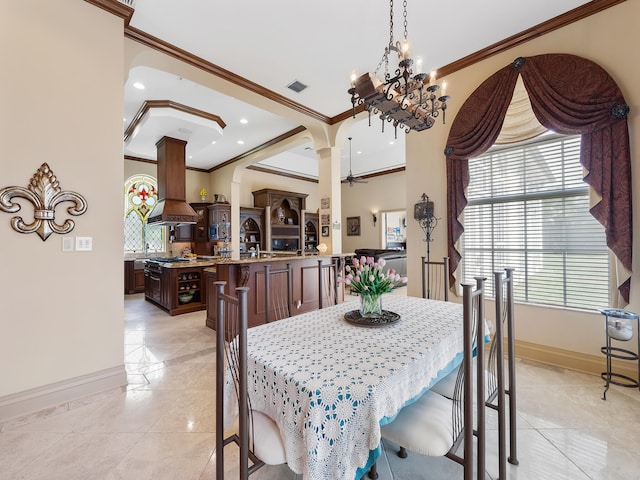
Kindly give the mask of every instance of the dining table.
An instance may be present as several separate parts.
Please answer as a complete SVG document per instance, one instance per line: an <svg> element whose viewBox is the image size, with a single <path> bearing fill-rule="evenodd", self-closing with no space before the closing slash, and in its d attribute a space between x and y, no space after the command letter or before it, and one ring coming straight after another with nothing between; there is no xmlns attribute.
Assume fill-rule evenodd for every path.
<svg viewBox="0 0 640 480"><path fill-rule="evenodd" d="M262 412L274 420L278 426L284 443L288 467L306 480L358 480L381 454L380 426L392 420L404 406L413 402L437 382L461 363L463 354L463 310L461 304L401 295L391 293L383 296L383 310L399 315L397 321L379 326L363 326L347 321L360 306L358 299L248 329L248 377L251 408ZM225 420L229 425L238 414L232 379L227 375L225 396Z"/></svg>

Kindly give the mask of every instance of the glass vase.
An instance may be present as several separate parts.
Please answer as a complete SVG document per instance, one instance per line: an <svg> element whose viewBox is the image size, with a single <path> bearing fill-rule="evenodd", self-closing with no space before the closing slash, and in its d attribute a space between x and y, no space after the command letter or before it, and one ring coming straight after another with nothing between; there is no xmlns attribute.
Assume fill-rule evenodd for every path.
<svg viewBox="0 0 640 480"><path fill-rule="evenodd" d="M382 308L381 295L361 294L360 296L361 302L360 313L362 317L378 317L382 315Z"/></svg>

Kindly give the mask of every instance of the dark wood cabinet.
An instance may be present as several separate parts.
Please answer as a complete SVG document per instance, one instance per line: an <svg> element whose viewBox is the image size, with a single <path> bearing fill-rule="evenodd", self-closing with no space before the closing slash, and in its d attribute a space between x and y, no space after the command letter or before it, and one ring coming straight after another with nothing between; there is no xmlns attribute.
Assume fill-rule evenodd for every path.
<svg viewBox="0 0 640 480"><path fill-rule="evenodd" d="M305 252L317 252L316 248L319 242L319 236L320 232L319 227L319 215L316 213L305 213L304 238L304 248Z"/></svg>
<svg viewBox="0 0 640 480"><path fill-rule="evenodd" d="M134 282L133 285L134 293L143 293L145 288L145 284L144 269L135 269L133 278Z"/></svg>
<svg viewBox="0 0 640 480"><path fill-rule="evenodd" d="M137 262L134 260L125 260L124 265L125 266L124 273L124 294L131 294L142 293L145 291L144 264L141 262Z"/></svg>
<svg viewBox="0 0 640 480"><path fill-rule="evenodd" d="M225 293L235 295L235 287L249 287L248 304L248 323L250 327L266 323L265 278L265 265L269 264L272 271L285 269L287 264L291 265L292 275L292 296L291 315L296 315L318 309L319 305L319 286L318 263L319 259L325 265L336 262L338 266L339 275L344 275L344 262L342 256L328 257L308 256L277 257L269 259L232 261L217 264L215 273L206 272L206 278L208 299L206 325L211 328L215 329L215 291L213 283L217 280L226 281ZM338 283L338 303L344 302L344 284ZM271 283L272 289L282 288L283 285Z"/></svg>
<svg viewBox="0 0 640 480"><path fill-rule="evenodd" d="M144 269L145 286L144 290L146 299L166 310L171 316L205 309L207 300L206 289L206 284L202 266L171 268L162 267L155 264L150 264Z"/></svg>
<svg viewBox="0 0 640 480"><path fill-rule="evenodd" d="M304 240L301 227L302 212L305 210L306 194L270 189L263 189L252 192L255 206L265 208L264 222L269 224L270 228L266 229L267 234L263 242L264 249L274 251L295 251L304 249Z"/></svg>
<svg viewBox="0 0 640 480"><path fill-rule="evenodd" d="M198 216L198 220L196 224L191 226L192 228L192 233L193 253L200 255L212 255L212 245L208 237L209 215L208 208L212 203L192 203L190 204Z"/></svg>
<svg viewBox="0 0 640 480"><path fill-rule="evenodd" d="M164 306L165 295L163 295L163 282L163 273L163 269L156 269L152 267L148 267L144 269L145 283L145 298L161 306Z"/></svg>
<svg viewBox="0 0 640 480"><path fill-rule="evenodd" d="M217 202L208 206L209 220L209 226L208 239L215 242L230 239L232 234L231 223L231 205L227 202Z"/></svg>
<svg viewBox="0 0 640 480"><path fill-rule="evenodd" d="M264 250L262 243L263 221L263 208L240 207L240 256L249 256L252 252L259 251L260 249Z"/></svg>
<svg viewBox="0 0 640 480"><path fill-rule="evenodd" d="M192 231L193 227L190 223L185 225L180 225L175 227L173 233L174 237L173 242L192 242L193 238Z"/></svg>

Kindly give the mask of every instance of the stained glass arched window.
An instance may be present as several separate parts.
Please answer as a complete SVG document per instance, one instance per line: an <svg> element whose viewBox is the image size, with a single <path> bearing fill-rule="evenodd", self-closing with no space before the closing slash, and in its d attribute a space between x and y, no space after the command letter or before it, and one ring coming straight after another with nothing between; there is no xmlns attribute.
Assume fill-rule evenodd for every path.
<svg viewBox="0 0 640 480"><path fill-rule="evenodd" d="M165 250L165 230L162 226L147 225L147 218L157 201L157 182L153 177L145 175L135 175L126 180L124 188L124 253L149 252L161 252Z"/></svg>

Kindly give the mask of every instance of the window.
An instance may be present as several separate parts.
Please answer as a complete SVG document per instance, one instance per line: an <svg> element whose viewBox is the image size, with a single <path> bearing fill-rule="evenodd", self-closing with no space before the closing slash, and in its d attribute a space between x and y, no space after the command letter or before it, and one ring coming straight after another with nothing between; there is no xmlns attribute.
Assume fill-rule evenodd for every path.
<svg viewBox="0 0 640 480"><path fill-rule="evenodd" d="M580 161L580 136L563 136L492 150L477 158L469 160L470 183L467 191L468 204L464 211L465 232L462 237L462 266L463 278L468 281L478 274L492 280L492 272L508 267L516 268L515 299L526 302L580 308L606 307L609 303L609 252L607 248L604 229L589 213L589 186L582 180L584 173Z"/></svg>
<svg viewBox="0 0 640 480"><path fill-rule="evenodd" d="M147 218L157 201L157 182L153 177L142 175L131 176L125 183L124 214L124 253L149 252L161 252L165 250L165 229L160 226L147 225Z"/></svg>

